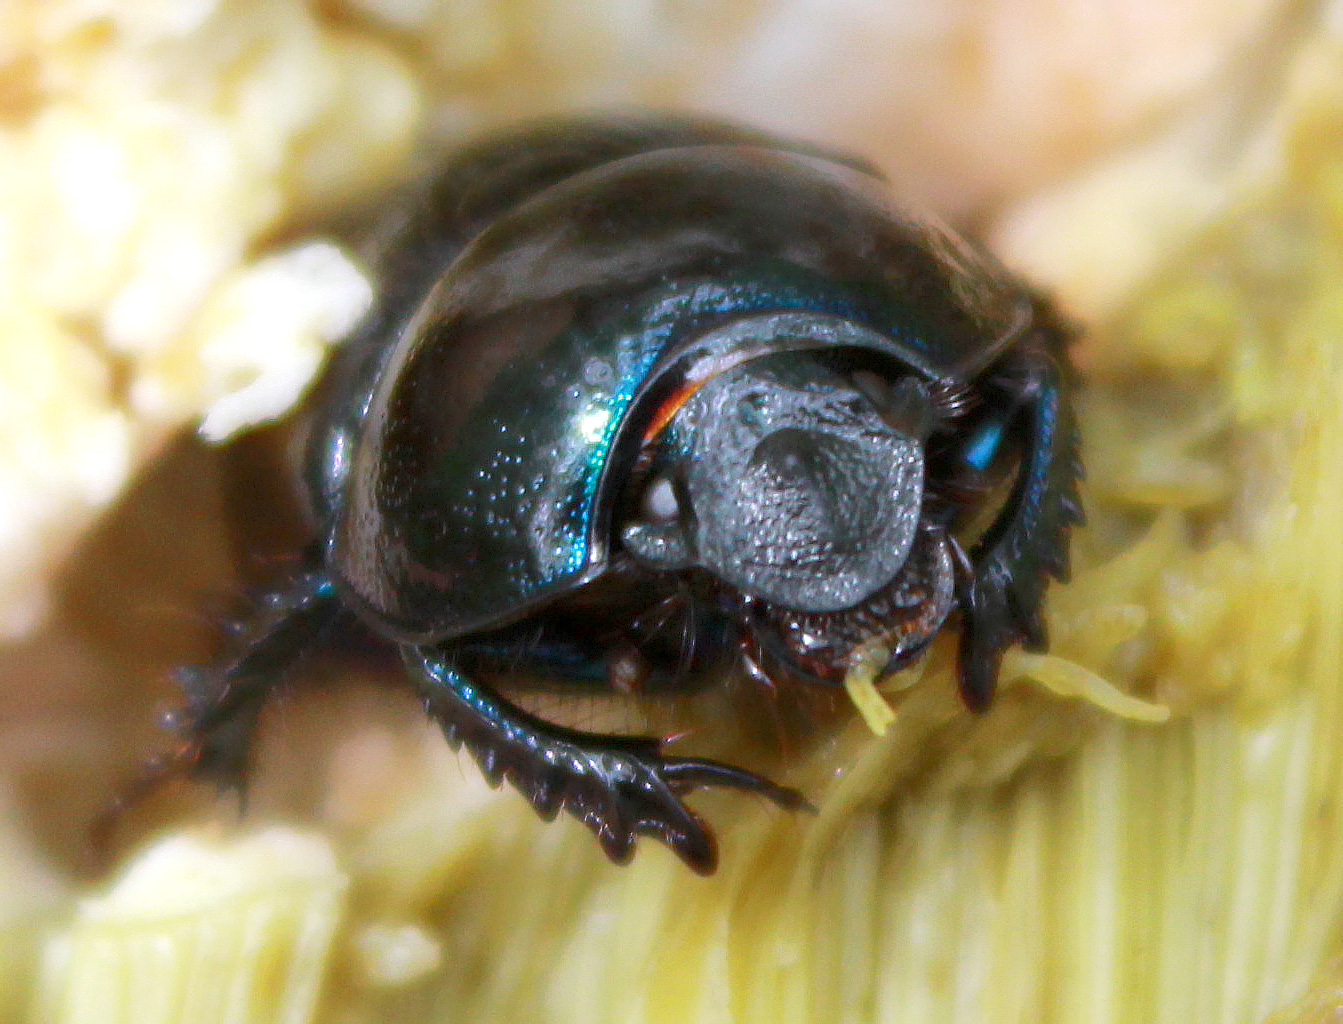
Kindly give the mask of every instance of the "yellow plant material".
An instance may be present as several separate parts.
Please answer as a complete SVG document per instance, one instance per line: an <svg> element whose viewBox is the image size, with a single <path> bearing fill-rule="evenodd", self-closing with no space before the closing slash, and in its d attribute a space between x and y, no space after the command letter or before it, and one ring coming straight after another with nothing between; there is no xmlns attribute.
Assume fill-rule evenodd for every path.
<svg viewBox="0 0 1343 1024"><path fill-rule="evenodd" d="M1080 698L1115 716L1141 722L1164 723L1170 719L1169 708L1130 696L1119 690L1105 678L1081 665L1059 657L1033 654L1014 649L1004 656L1002 674L1005 679L1024 677L1032 679L1059 696Z"/></svg>
<svg viewBox="0 0 1343 1024"><path fill-rule="evenodd" d="M896 719L896 713L878 690L875 684L889 652L881 649L880 644L859 651L852 660L843 680L843 685L854 706L874 735L880 737L885 735L888 728Z"/></svg>
<svg viewBox="0 0 1343 1024"><path fill-rule="evenodd" d="M296 1024L312 1020L326 975L333 942L344 914L347 879L325 839L278 828L225 844L186 835L171 836L144 852L105 894L84 899L68 929L47 943L33 1019L51 1024L242 1024L255 1021Z"/></svg>
<svg viewBox="0 0 1343 1024"><path fill-rule="evenodd" d="M942 636L914 666L879 684L876 656L855 663L848 688L862 715L787 758L779 774L817 803L817 815L790 814L735 792L693 794L692 803L719 831L723 865L712 879L697 878L658 843L643 842L629 867L610 866L578 822L541 823L515 793L491 794L429 728L340 759L334 774L366 785L333 786L318 837L283 832L203 847L178 835L140 856L110 891L52 913L37 993L4 986L10 1017L38 1022L493 1021L655 1022L972 1021L988 1024L1182 1024L1208 1021L1312 1024L1338 1016L1343 894L1343 336L1343 34L1325 24L1287 81L1273 180L1175 252L1145 253L1137 290L1105 293L1109 316L1082 342L1087 528L1075 531L1073 581L1049 590L1050 653L1008 652L1001 696L987 715L969 715L955 697L953 639ZM31 324L96 401L51 443L84 437L110 386L70 334L11 309L0 321ZM91 311L122 263L93 248L87 277L55 292ZM232 302L268 290L224 259L211 316L236 327ZM66 110L44 130L63 141L97 150L97 120ZM395 32L418 23L422 4L376 6ZM137 327L134 289L107 316L129 337ZM298 166L305 181L330 173L319 144ZM1076 229L1125 216L1100 202ZM266 223L264 196L245 207L250 226ZM165 342L153 360L197 359ZM230 99L265 123L247 89ZM308 23L286 5L289 30ZM264 153L275 138L245 136Z"/></svg>

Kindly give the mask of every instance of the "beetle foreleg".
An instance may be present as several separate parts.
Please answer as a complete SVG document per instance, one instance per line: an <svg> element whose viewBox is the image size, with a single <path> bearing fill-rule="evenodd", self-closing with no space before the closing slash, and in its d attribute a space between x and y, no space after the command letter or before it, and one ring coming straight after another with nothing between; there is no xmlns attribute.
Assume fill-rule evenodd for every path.
<svg viewBox="0 0 1343 1024"><path fill-rule="evenodd" d="M466 746L492 786L508 779L547 821L564 809L590 827L612 862L625 863L631 856L636 835L649 835L663 841L694 870L708 875L716 867L717 851L713 833L681 798L695 788L712 785L737 787L757 792L790 809L807 806L803 796L744 769L709 760L665 756L656 739L587 733L562 727L528 714L456 668L450 649L406 647L402 650L428 711L455 747Z"/></svg>
<svg viewBox="0 0 1343 1024"><path fill-rule="evenodd" d="M1023 454L1014 488L1000 516L969 553L969 570L962 573L957 595L964 617L959 654L960 691L968 707L978 710L985 708L993 696L1003 649L1016 641L1038 650L1048 644L1042 606L1049 575L1063 581L1069 577L1068 528L1084 521L1077 486L1081 473L1078 434L1054 350L1060 350L1067 334L1046 320L1036 345L1022 346L1006 369L1020 405Z"/></svg>

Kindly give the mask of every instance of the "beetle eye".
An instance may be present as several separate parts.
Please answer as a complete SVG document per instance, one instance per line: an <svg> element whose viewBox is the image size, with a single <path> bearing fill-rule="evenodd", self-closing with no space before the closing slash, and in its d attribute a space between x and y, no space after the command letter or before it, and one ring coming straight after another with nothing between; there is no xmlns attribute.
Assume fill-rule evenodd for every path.
<svg viewBox="0 0 1343 1024"><path fill-rule="evenodd" d="M641 512L649 522L668 522L677 519L680 513L680 505L671 481L666 476L660 476L653 479L644 490L641 501Z"/></svg>

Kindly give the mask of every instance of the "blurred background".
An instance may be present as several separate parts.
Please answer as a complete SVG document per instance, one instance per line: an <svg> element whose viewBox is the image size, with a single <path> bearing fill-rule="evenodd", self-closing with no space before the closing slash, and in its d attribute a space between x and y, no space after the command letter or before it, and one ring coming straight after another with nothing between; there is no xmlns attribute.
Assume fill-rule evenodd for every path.
<svg viewBox="0 0 1343 1024"><path fill-rule="evenodd" d="M1297 0L1126 1L626 0L0 0L0 1018L39 1021L684 1020L1327 1021L1337 1014L1343 873L1337 838L1343 650L1343 511L1335 470L1343 456L1343 6ZM165 745L158 717L176 698L172 667L208 653L222 618L304 530L288 480L281 418L371 297L359 241L400 187L461 141L515 120L553 112L637 107L702 110L869 156L903 200L932 209L1050 292L1080 324L1091 528L1078 544L1076 582L1051 597L1052 663L1013 662L1021 680L983 720L956 705L944 649L888 694L900 717L884 739L846 715L791 768L822 811L802 822L723 794L696 803L723 831L724 869L705 882L647 843L629 869L610 868L580 825L540 825L513 794L494 794L429 731L410 700L358 685L288 693L271 713L249 815L206 792L171 792L124 824L100 861L89 850L88 827L142 755ZM1127 694L1171 711L1169 724L1135 723Z"/></svg>

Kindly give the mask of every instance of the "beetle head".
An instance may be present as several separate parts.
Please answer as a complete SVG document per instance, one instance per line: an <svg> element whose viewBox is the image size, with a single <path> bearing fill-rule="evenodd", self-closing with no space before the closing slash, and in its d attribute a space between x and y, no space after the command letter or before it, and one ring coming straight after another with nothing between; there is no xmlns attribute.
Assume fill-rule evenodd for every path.
<svg viewBox="0 0 1343 1024"><path fill-rule="evenodd" d="M674 415L664 444L673 453L668 465L646 486L641 517L622 530L623 543L638 562L658 569L704 568L745 594L801 611L835 611L856 605L890 582L905 563L920 519L923 490L923 445L933 419L927 393L912 377L892 386L870 375L843 375L812 354L792 352L756 358L728 369L697 388Z"/></svg>

